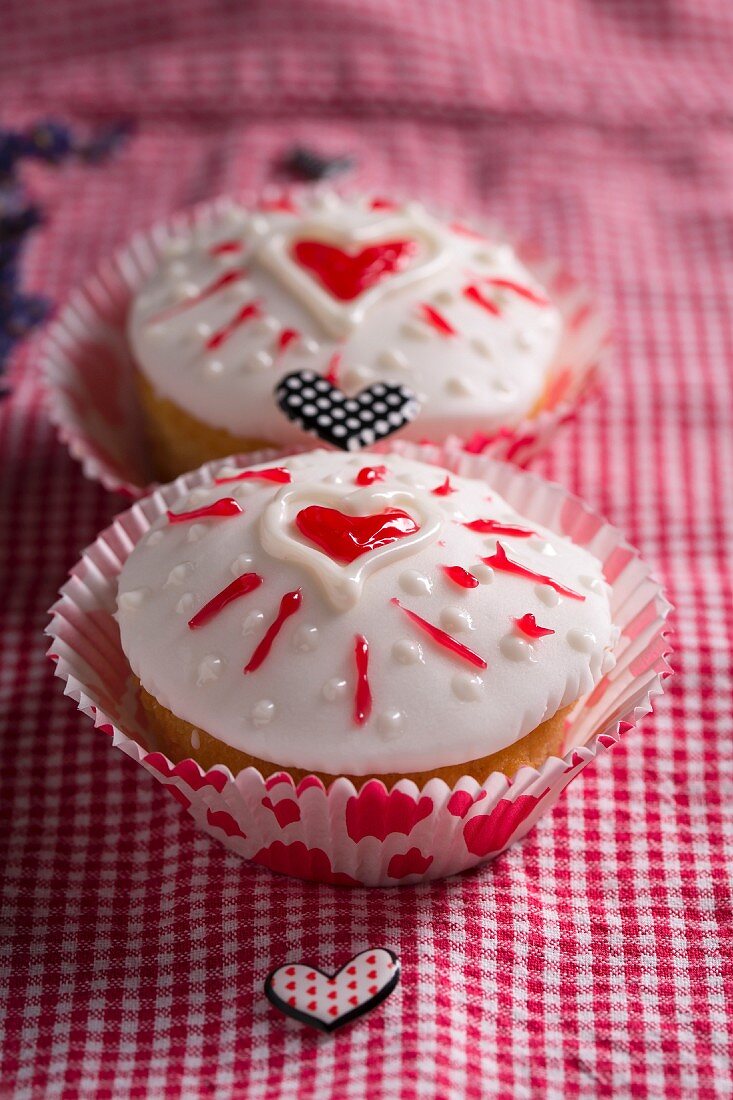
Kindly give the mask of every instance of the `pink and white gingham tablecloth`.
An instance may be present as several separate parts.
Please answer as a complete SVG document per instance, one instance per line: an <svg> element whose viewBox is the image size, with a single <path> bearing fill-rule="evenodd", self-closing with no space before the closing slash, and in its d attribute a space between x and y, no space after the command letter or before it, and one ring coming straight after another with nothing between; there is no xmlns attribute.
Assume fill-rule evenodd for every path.
<svg viewBox="0 0 733 1100"><path fill-rule="evenodd" d="M733 498L733 8L728 0L266 0L238 4L224 0L12 0L3 6L0 30L0 116L5 123L61 112L80 124L128 113L138 121L138 136L117 162L97 169L34 170L28 174L51 216L28 255L27 282L58 298L136 228L214 193L265 183L278 156L295 141L359 158L353 186L410 191L465 215L493 216L543 246L594 287L616 320L618 351L602 399L588 406L537 469L565 483L624 530L665 579L676 610L676 673L654 716L584 774L527 841L478 873L430 886L371 892L302 884L247 864L198 832L180 808L64 699L44 653L46 610L78 553L124 504L88 481L56 441L41 402L33 342L16 361L15 397L0 410L2 660L0 664L2 922L0 926L0 1096L125 1098L596 1097L729 1097L731 1093L731 858L733 854ZM321 1036L277 1015L261 993L266 971L285 959L306 958L334 968L356 951L382 943L402 956L403 982L382 1008L335 1036Z"/></svg>

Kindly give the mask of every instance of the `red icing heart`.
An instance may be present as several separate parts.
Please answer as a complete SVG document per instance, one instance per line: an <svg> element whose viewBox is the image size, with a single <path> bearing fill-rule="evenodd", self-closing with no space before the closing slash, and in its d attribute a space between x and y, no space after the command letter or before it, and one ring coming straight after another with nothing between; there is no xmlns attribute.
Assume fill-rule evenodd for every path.
<svg viewBox="0 0 733 1100"><path fill-rule="evenodd" d="M372 516L350 516L331 508L314 505L302 509L295 518L296 527L308 540L314 543L333 559L347 564L366 553L418 532L420 528L408 513L394 508Z"/></svg>
<svg viewBox="0 0 733 1100"><path fill-rule="evenodd" d="M344 301L351 301L386 277L402 270L417 251L417 242L410 240L396 240L366 247L355 253L348 253L335 246L317 240L300 240L293 245L293 255L296 261L314 275L333 296Z"/></svg>

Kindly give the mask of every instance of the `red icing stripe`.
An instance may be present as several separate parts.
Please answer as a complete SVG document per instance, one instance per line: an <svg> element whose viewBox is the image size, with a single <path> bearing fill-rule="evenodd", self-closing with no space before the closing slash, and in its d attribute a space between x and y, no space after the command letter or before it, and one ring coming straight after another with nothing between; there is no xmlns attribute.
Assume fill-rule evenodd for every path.
<svg viewBox="0 0 733 1100"><path fill-rule="evenodd" d="M426 303L420 303L419 308L423 315L423 319L443 335L448 336L456 335L456 330L440 312L432 306Z"/></svg>
<svg viewBox="0 0 733 1100"><path fill-rule="evenodd" d="M189 620L188 625L190 629L195 629L207 623L212 619L231 602L252 592L263 583L263 578L255 573L245 573L237 578L217 594L206 604Z"/></svg>
<svg viewBox="0 0 733 1100"><path fill-rule="evenodd" d="M371 200L369 204L369 208L376 211L381 210L392 210L396 209L396 205L392 200L378 197Z"/></svg>
<svg viewBox="0 0 733 1100"><path fill-rule="evenodd" d="M341 360L341 352L334 352L329 362L324 378L334 386L338 386Z"/></svg>
<svg viewBox="0 0 733 1100"><path fill-rule="evenodd" d="M259 209L264 212L278 212L297 213L297 209L291 197L285 195L278 198L266 199L260 202Z"/></svg>
<svg viewBox="0 0 733 1100"><path fill-rule="evenodd" d="M404 607L397 598L393 597L390 602L397 606L422 630L426 633L439 645L449 650L462 659L479 668L486 669L488 664L484 659L441 629L410 610Z"/></svg>
<svg viewBox="0 0 733 1100"><path fill-rule="evenodd" d="M215 256L238 252L242 250L243 246L243 242L238 240L225 240L213 246L209 249L210 255Z"/></svg>
<svg viewBox="0 0 733 1100"><path fill-rule="evenodd" d="M285 351L290 344L299 338L300 335L297 329L286 328L282 330L279 336L278 343L278 350L281 352Z"/></svg>
<svg viewBox="0 0 733 1100"><path fill-rule="evenodd" d="M226 325L210 336L206 342L206 348L210 350L214 350L226 341L237 328L251 320L261 316L261 307L259 303L255 301L247 304L242 307Z"/></svg>
<svg viewBox="0 0 733 1100"><path fill-rule="evenodd" d="M215 484L219 485L234 482L259 479L275 483L287 484L291 482L291 473L285 468L279 467L260 470L246 470L230 477L225 477L215 478Z"/></svg>
<svg viewBox="0 0 733 1100"><path fill-rule="evenodd" d="M354 719L357 725L363 725L368 719L371 713L372 705L372 699L368 676L369 644L364 636L356 634L354 650L357 674L354 705Z"/></svg>
<svg viewBox="0 0 733 1100"><path fill-rule="evenodd" d="M196 295L166 309L149 319L149 323L160 321L184 311L216 294L221 290L246 276L247 272L242 268L226 272L221 275Z"/></svg>
<svg viewBox="0 0 733 1100"><path fill-rule="evenodd" d="M455 488L453 488L450 482L449 476L447 475L443 483L435 488L431 491L433 495L443 496L447 496L457 491Z"/></svg>
<svg viewBox="0 0 733 1100"><path fill-rule="evenodd" d="M513 620L518 629L527 636L536 639L555 634L553 629L541 627L536 622L535 615L528 613L519 618Z"/></svg>
<svg viewBox="0 0 733 1100"><path fill-rule="evenodd" d="M503 524L499 521L479 519L463 524L466 528L481 534L490 534L503 535L520 538L526 538L536 534L533 530L518 526Z"/></svg>
<svg viewBox="0 0 733 1100"><path fill-rule="evenodd" d="M167 515L170 524L192 521L207 518L228 517L243 513L241 506L234 498L226 497L218 500L210 505L194 510L181 513L174 513L168 510Z"/></svg>
<svg viewBox="0 0 733 1100"><path fill-rule="evenodd" d="M483 308L495 316L500 316L500 309L492 300L484 296L476 285L470 285L464 288L463 293L466 298Z"/></svg>
<svg viewBox="0 0 733 1100"><path fill-rule="evenodd" d="M551 302L543 295L539 294L527 287L512 280L501 278L489 278L487 281L493 286L502 289L509 290L539 306L549 306Z"/></svg>
<svg viewBox="0 0 733 1100"><path fill-rule="evenodd" d="M282 597L278 613L254 651L249 661L243 670L245 674L255 671L261 666L269 654L275 640L287 619L300 609L302 601L302 590L298 589L287 593Z"/></svg>
<svg viewBox="0 0 733 1100"><path fill-rule="evenodd" d="M383 480L387 473L387 468L382 465L371 467L368 466L360 469L355 478L355 484L362 486L367 486L377 481Z"/></svg>
<svg viewBox="0 0 733 1100"><path fill-rule="evenodd" d="M479 584L478 578L462 567L458 566L451 566L443 565L442 568L448 579L458 586L467 589L471 589L476 588Z"/></svg>
<svg viewBox="0 0 733 1100"><path fill-rule="evenodd" d="M486 564L500 571L512 574L547 585L560 594L581 601L585 601L586 597L564 586L553 580L548 576L537 573L522 565L509 559L501 543L497 543L496 551L493 555L480 559Z"/></svg>

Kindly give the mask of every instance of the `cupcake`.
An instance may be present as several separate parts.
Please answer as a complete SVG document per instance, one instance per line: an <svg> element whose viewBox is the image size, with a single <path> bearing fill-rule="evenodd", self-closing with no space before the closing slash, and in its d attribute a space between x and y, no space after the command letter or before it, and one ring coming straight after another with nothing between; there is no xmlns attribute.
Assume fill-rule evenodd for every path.
<svg viewBox="0 0 733 1100"><path fill-rule="evenodd" d="M160 476L168 479L209 459L272 445L286 448L312 442L313 434L343 450L356 450L396 431L406 438L442 440L451 435L491 434L515 425L543 408L563 329L561 315L509 245L495 243L457 222L446 223L414 203L399 205L373 198L342 199L332 194L320 193L251 212L234 205L168 241L157 267L132 299L127 328L152 453ZM374 388L394 398L386 415L373 414ZM335 404L350 401L348 424L331 416ZM305 395L316 378L328 387L313 400Z"/></svg>
<svg viewBox="0 0 733 1100"><path fill-rule="evenodd" d="M191 757L205 769L224 764L234 773L253 765L265 776L285 770L297 781L314 773L325 783L344 775L358 786L375 776L389 786L406 777L421 785L434 776L452 784L466 774L482 782L495 770L511 777L522 765L541 766L550 756L561 755L575 704L613 667L616 633L601 565L587 550L519 515L483 482L400 456L313 451L267 465L220 468L213 485L188 491L157 519L125 560L119 577L117 615L122 645L159 747L174 763Z"/></svg>

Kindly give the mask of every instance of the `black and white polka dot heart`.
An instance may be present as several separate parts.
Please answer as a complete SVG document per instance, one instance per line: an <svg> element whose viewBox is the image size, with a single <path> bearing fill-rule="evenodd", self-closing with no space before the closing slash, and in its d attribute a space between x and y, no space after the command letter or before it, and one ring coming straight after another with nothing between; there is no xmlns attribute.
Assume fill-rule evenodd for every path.
<svg viewBox="0 0 733 1100"><path fill-rule="evenodd" d="M419 403L414 393L400 384L377 382L350 397L320 374L309 370L301 370L287 375L280 380L275 392L277 404L286 416L305 431L343 450L354 451L367 447L399 430L414 419L419 411Z"/></svg>

